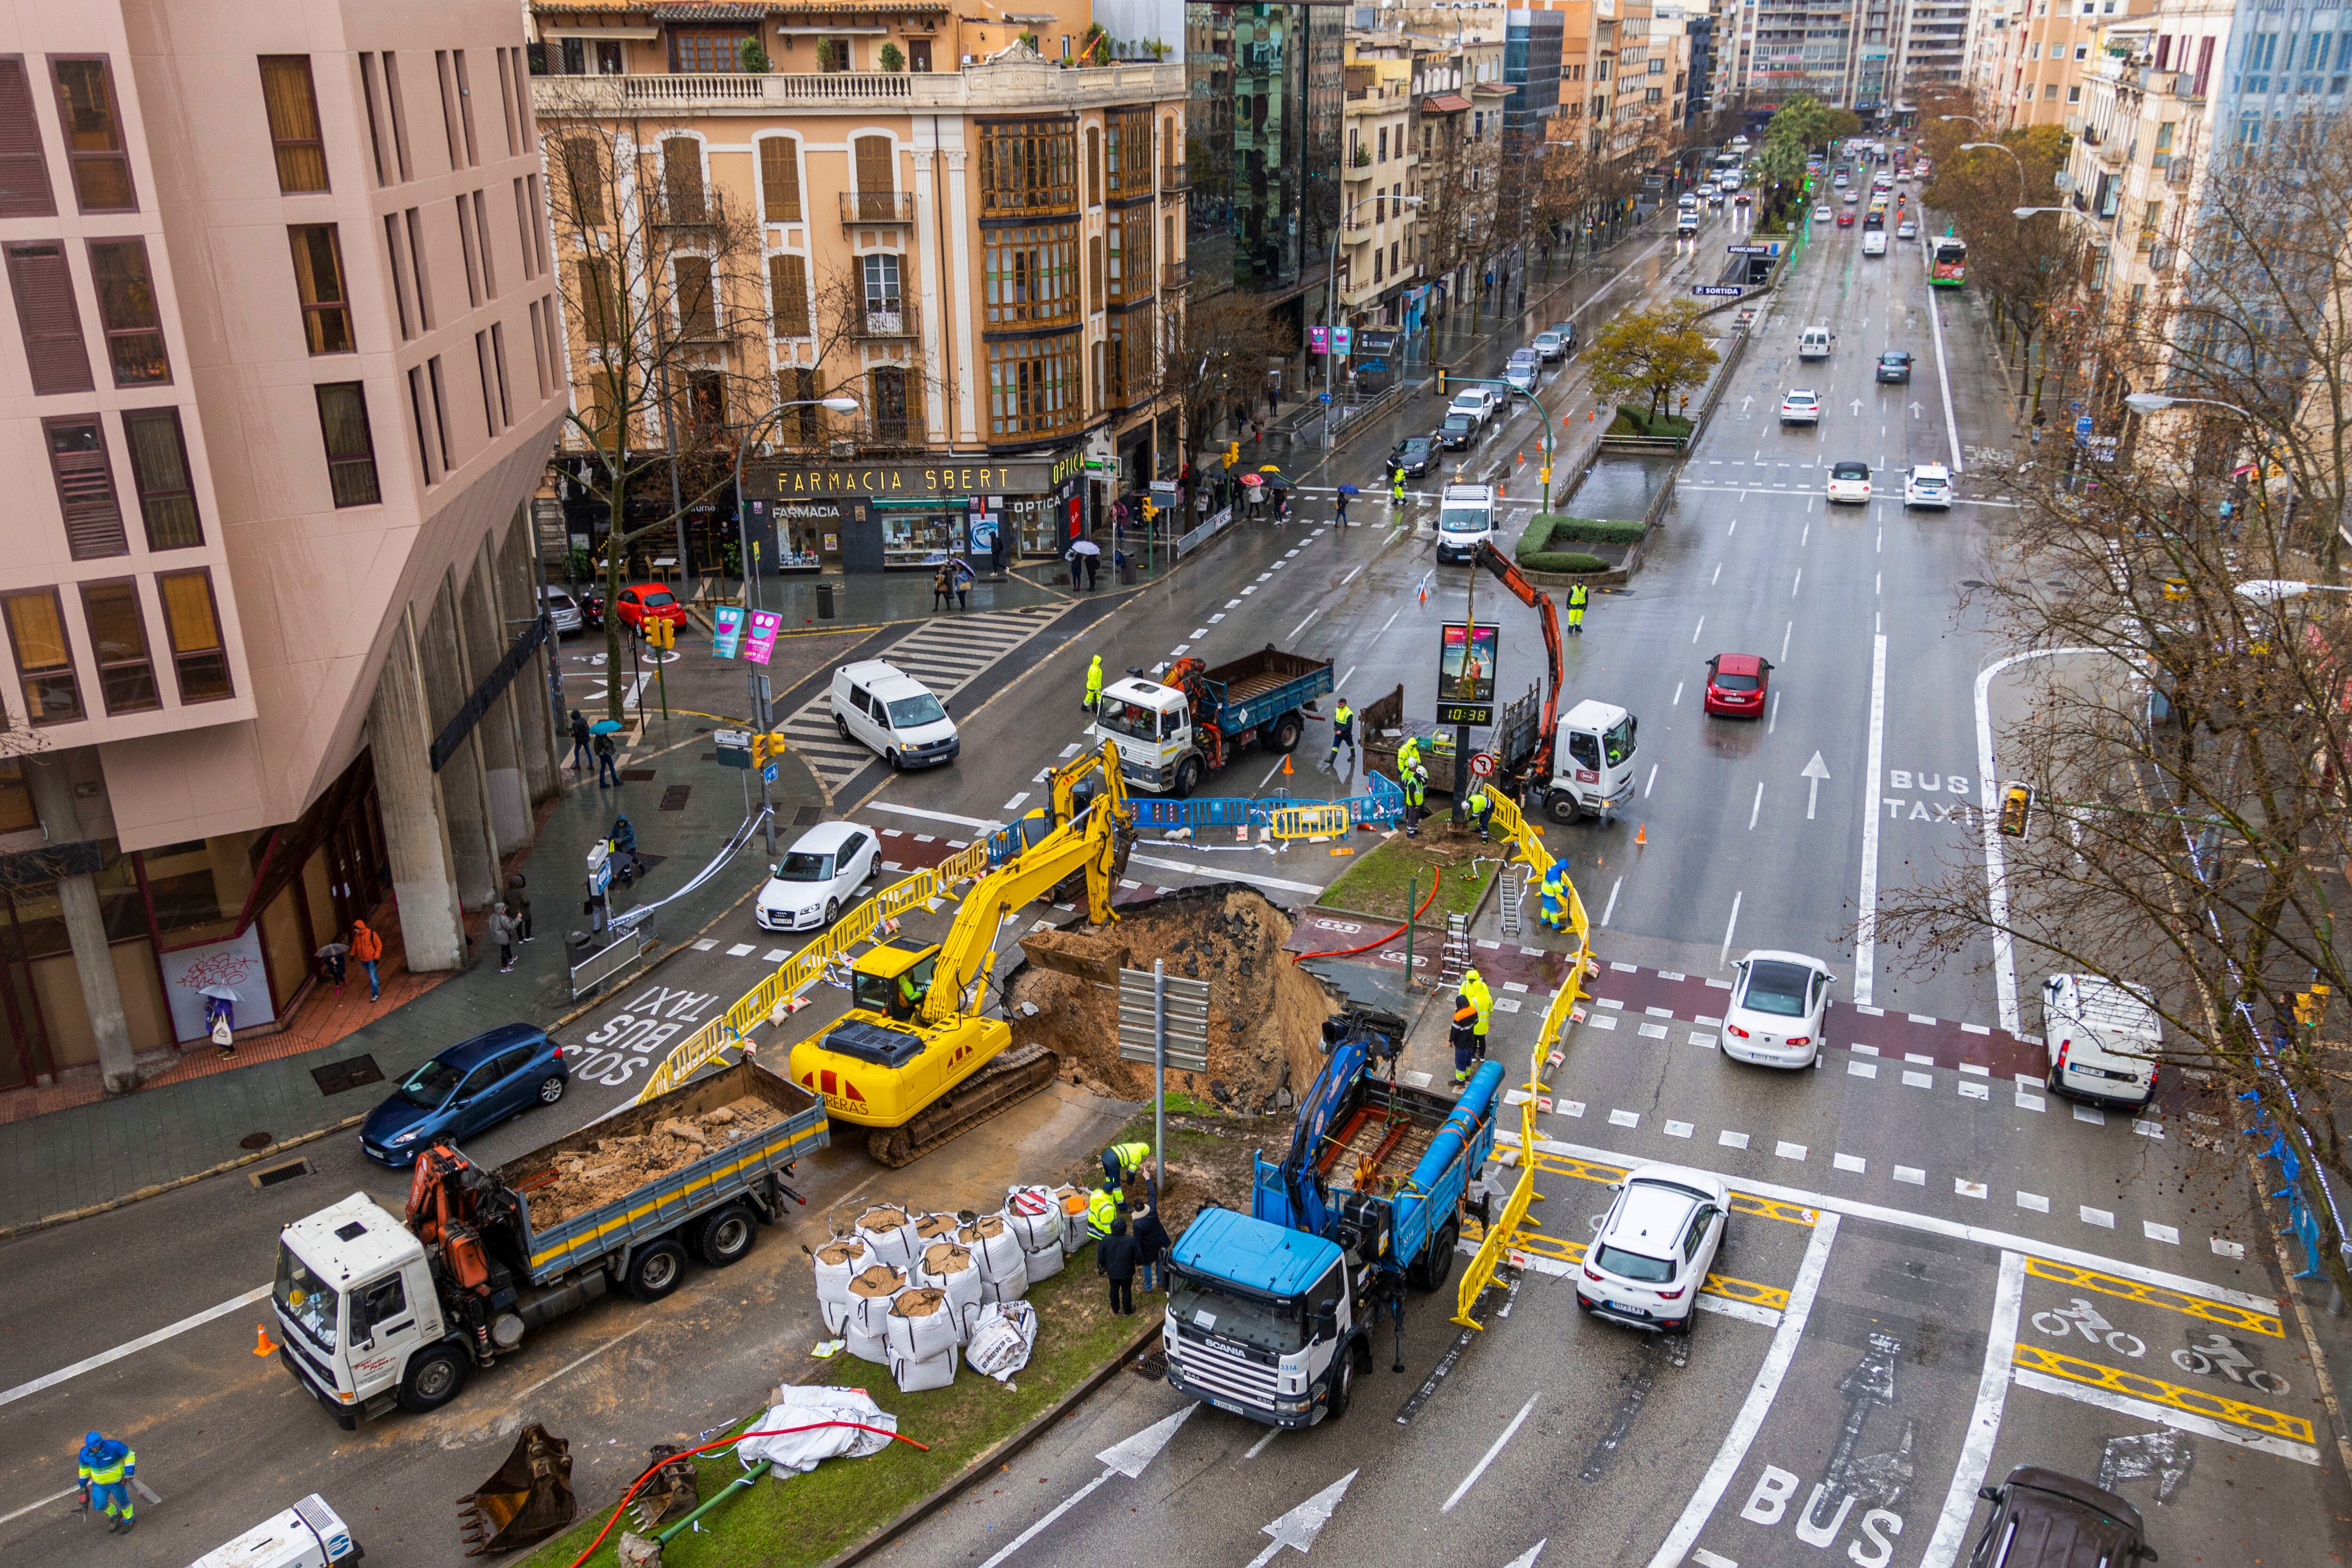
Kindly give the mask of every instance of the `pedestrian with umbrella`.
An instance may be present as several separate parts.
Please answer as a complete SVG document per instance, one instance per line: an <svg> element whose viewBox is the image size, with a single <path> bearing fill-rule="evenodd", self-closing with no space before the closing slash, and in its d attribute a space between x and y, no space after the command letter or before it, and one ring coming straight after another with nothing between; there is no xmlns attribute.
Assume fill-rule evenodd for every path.
<svg viewBox="0 0 2352 1568"><path fill-rule="evenodd" d="M620 782L615 765L617 752L613 737L623 726L616 721L606 719L595 721L591 727L598 766L598 782L600 790L607 787L619 788Z"/></svg>
<svg viewBox="0 0 2352 1568"><path fill-rule="evenodd" d="M1072 568L1072 590L1078 590L1082 573L1088 578L1087 586L1092 587L1099 568L1101 548L1090 540L1080 539L1073 542L1069 553Z"/></svg>
<svg viewBox="0 0 2352 1568"><path fill-rule="evenodd" d="M1350 484L1343 484L1339 487L1336 506L1336 520L1335 539L1339 531L1344 531L1349 525L1348 507L1349 498L1360 493L1359 488Z"/></svg>
<svg viewBox="0 0 2352 1568"><path fill-rule="evenodd" d="M347 974L346 956L350 951L349 944L340 942L331 942L316 950L315 956L321 960L323 975L332 984L336 994L341 994Z"/></svg>
<svg viewBox="0 0 2352 1568"><path fill-rule="evenodd" d="M210 1037L224 1059L235 1055L233 1013L235 1005L240 994L232 987L220 984L203 986L198 994L205 998Z"/></svg>

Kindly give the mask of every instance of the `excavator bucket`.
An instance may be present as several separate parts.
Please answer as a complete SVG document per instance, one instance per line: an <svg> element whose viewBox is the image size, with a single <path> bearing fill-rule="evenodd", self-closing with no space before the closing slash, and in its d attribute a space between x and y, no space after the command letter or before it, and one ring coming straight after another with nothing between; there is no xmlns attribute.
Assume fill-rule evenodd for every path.
<svg viewBox="0 0 2352 1568"><path fill-rule="evenodd" d="M1031 963L1041 968L1113 987L1118 984L1119 972L1127 965L1129 951L1126 943L1080 933L1050 930L1022 937L1020 946Z"/></svg>
<svg viewBox="0 0 2352 1568"><path fill-rule="evenodd" d="M657 1527L691 1512L698 1500L697 1467L691 1458L678 1458L679 1448L668 1444L655 1444L649 1448L649 1458L659 1463L659 1468L639 1489L630 1507L639 1531L650 1532Z"/></svg>
<svg viewBox="0 0 2352 1568"><path fill-rule="evenodd" d="M535 1424L523 1428L505 1462L476 1492L458 1499L461 1536L469 1557L535 1545L566 1528L577 1518L577 1503L570 1485L572 1463L568 1444Z"/></svg>

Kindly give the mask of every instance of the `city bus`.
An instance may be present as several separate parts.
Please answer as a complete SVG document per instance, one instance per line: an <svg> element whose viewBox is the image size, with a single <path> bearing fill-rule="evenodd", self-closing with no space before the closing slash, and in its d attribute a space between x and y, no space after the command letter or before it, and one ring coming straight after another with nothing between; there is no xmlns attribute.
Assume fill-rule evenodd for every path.
<svg viewBox="0 0 2352 1568"><path fill-rule="evenodd" d="M1958 289L1965 286L1967 246L1957 237L1946 236L1930 239L1930 283L1934 287Z"/></svg>

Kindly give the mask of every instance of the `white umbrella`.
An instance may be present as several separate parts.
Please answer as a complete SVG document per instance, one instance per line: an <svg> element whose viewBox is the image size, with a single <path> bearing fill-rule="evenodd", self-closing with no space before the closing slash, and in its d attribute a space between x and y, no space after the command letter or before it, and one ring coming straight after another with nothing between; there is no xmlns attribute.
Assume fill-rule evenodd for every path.
<svg viewBox="0 0 2352 1568"><path fill-rule="evenodd" d="M1099 555L1101 547L1090 541L1082 539L1074 542L1070 547L1070 552L1080 555Z"/></svg>
<svg viewBox="0 0 2352 1568"><path fill-rule="evenodd" d="M200 995L233 1002L242 1000L239 993L231 986L214 984L201 988L199 992Z"/></svg>

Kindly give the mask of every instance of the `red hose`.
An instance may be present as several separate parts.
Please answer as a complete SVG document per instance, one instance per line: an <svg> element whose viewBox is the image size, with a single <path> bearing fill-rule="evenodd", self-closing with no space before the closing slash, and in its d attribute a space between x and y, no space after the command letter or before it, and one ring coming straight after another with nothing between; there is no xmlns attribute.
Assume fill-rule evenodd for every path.
<svg viewBox="0 0 2352 1568"><path fill-rule="evenodd" d="M1406 924L1385 935L1360 946L1348 949L1295 954L1292 959L1296 964L1308 957L1346 956L1362 952L1382 945L1401 935L1425 911L1436 893L1442 876L1442 868L1433 867L1433 883L1429 893L1412 912Z"/></svg>
<svg viewBox="0 0 2352 1568"><path fill-rule="evenodd" d="M787 1428L744 1432L697 1446L655 1462L623 1495L603 1530L568 1567L581 1568L600 1546L638 1490L660 1469L676 1459L698 1455L714 1448L728 1447L751 1437L797 1433L834 1426L848 1426L859 1430L878 1433L928 1452L929 1447L898 1433L859 1423L834 1420Z"/></svg>

